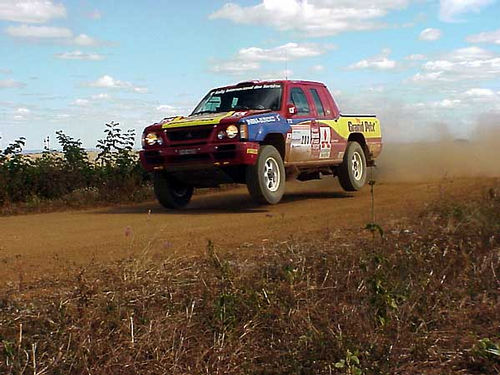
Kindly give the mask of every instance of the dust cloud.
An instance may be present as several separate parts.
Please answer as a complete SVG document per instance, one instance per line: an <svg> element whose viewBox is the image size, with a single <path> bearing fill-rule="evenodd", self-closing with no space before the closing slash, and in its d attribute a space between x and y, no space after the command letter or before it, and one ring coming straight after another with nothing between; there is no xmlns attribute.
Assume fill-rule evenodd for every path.
<svg viewBox="0 0 500 375"><path fill-rule="evenodd" d="M441 179L447 177L500 177L500 122L498 118L491 120L487 120L477 126L473 137L467 140L454 140L448 132L440 135L440 140L435 141L412 143L385 143L382 153L377 160L376 178L381 181L421 181Z"/></svg>

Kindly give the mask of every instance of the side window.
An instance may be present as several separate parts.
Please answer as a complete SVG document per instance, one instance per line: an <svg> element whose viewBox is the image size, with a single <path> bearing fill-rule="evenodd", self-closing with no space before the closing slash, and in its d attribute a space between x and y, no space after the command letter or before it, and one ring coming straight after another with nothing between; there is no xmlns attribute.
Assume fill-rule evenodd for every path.
<svg viewBox="0 0 500 375"><path fill-rule="evenodd" d="M318 116L323 117L325 117L325 111L319 95L316 89L310 89L311 94L313 98L314 104L315 105Z"/></svg>
<svg viewBox="0 0 500 375"><path fill-rule="evenodd" d="M338 117L338 110L335 104L331 95L326 87L321 87L319 90L320 97L322 101L324 107L325 115L326 118L334 118Z"/></svg>
<svg viewBox="0 0 500 375"><path fill-rule="evenodd" d="M297 114L300 115L306 115L310 113L310 110L308 102L306 97L305 94L301 88L295 87L291 89L290 99L291 103L295 105L297 109Z"/></svg>

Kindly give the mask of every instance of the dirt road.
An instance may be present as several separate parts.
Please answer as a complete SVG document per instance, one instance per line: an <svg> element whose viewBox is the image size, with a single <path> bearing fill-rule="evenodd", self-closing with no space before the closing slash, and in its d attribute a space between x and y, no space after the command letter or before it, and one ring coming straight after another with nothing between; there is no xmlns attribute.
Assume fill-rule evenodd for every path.
<svg viewBox="0 0 500 375"><path fill-rule="evenodd" d="M183 256L196 254L205 251L207 240L212 240L220 251L233 251L246 242L256 244L268 240L280 240L296 234L311 234L329 228L361 228L370 220L370 199L369 186L355 194L343 193L339 186L329 178L317 182L291 183L282 202L275 206L257 206L252 203L244 187L230 191L196 196L188 209L180 211L165 211L155 202L130 206L7 217L0 218L0 279L2 283L36 279L43 276L66 272L70 269L94 262L104 262L147 251L157 256L174 255ZM454 179L422 183L378 183L375 188L377 222L383 226L421 210L426 202L432 201L446 190L467 197L469 190L484 191L499 180L486 179Z"/></svg>

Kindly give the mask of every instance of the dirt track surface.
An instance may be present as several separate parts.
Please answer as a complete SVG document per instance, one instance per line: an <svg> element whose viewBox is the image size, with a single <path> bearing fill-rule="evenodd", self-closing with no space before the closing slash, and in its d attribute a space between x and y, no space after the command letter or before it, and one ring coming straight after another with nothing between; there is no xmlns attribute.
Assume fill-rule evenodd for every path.
<svg viewBox="0 0 500 375"><path fill-rule="evenodd" d="M345 228L362 230L365 224L370 221L370 192L368 186L360 192L353 194L344 193L330 177L317 182L290 183L283 201L275 206L257 206L252 203L244 187L229 191L196 196L188 208L181 211L165 211L155 202L130 206L7 217L0 218L0 283L25 281L62 273L97 262L107 262L147 251L156 256L186 256L199 254L205 251L207 240L213 241L219 251L245 251L245 245L264 243L269 240L275 241L298 235L313 235L323 230ZM433 182L393 183L378 183L375 187L376 211L376 222L383 226L401 220L422 210L426 203L437 199L447 191L466 198L469 191L484 192L498 180L486 179L452 179Z"/></svg>

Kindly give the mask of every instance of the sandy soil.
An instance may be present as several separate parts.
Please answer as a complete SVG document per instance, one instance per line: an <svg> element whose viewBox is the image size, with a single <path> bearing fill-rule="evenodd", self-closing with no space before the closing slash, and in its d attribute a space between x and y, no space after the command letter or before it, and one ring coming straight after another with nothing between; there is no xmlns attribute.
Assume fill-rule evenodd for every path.
<svg viewBox="0 0 500 375"><path fill-rule="evenodd" d="M245 251L245 243L257 244L284 239L294 235L314 235L324 230L340 228L359 229L361 234L365 224L370 221L370 193L368 187L355 194L343 193L336 181L325 177L322 181L299 183L289 183L286 195L281 203L275 206L257 206L252 203L244 187L229 191L206 195L195 196L190 206L183 211L165 211L155 202L123 207L5 217L0 218L0 283L18 283L50 275L67 273L76 268L99 262L106 262L147 251L156 256L188 256L204 252L208 240L212 240L220 251ZM375 185L376 207L376 222L384 226L420 211L426 203L436 199L445 192L452 192L466 199L470 190L485 194L488 188L498 183L498 179L490 178L475 179L469 178L457 178L426 182L382 182Z"/></svg>

